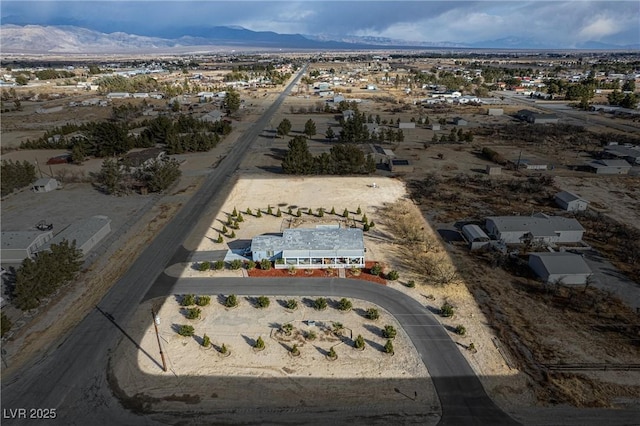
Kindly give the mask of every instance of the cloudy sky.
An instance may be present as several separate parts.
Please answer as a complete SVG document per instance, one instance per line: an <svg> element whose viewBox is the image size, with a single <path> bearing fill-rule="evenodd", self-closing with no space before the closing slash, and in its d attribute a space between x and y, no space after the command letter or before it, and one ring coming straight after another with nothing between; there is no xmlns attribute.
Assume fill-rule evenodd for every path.
<svg viewBox="0 0 640 426"><path fill-rule="evenodd" d="M256 31L272 31L284 33L380 36L415 41L471 43L510 37L528 39L537 44L562 48L573 47L589 40L618 45L640 44L640 1L548 1L544 0L530 1L319 1L312 0L298 1L120 1L67 1L1 0L1 24L74 25L108 33L120 31L133 34L163 37L177 37L189 33L189 28L211 26L240 26Z"/></svg>

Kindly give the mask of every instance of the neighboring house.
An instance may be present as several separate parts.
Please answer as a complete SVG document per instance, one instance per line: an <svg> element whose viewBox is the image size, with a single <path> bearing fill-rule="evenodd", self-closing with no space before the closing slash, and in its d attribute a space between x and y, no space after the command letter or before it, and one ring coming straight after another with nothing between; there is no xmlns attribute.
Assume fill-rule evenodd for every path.
<svg viewBox="0 0 640 426"><path fill-rule="evenodd" d="M109 234L111 230L110 226L111 220L106 216L99 215L78 222L74 222L41 247L39 251L48 250L52 244L60 244L64 239L70 243L75 242L76 246L81 252L84 257L104 238Z"/></svg>
<svg viewBox="0 0 640 426"><path fill-rule="evenodd" d="M640 164L640 147L635 146L615 145L610 145L604 148L603 156L610 158L621 159L626 161L631 164Z"/></svg>
<svg viewBox="0 0 640 426"><path fill-rule="evenodd" d="M223 116L222 112L219 110L212 110L206 114L201 117L200 116L200 120L213 123L217 122L221 120Z"/></svg>
<svg viewBox="0 0 640 426"><path fill-rule="evenodd" d="M467 224L462 227L462 234L465 239L469 244L469 248L472 250L476 250L486 246L490 244L490 239L488 235L477 225L473 224Z"/></svg>
<svg viewBox="0 0 640 426"><path fill-rule="evenodd" d="M567 211L582 211L587 210L589 202L582 198L577 195L567 191L562 191L554 195L555 202L563 209Z"/></svg>
<svg viewBox="0 0 640 426"><path fill-rule="evenodd" d="M27 258L33 258L40 248L53 238L53 231L3 231L0 236L0 242L1 246L0 259L3 264L18 264Z"/></svg>
<svg viewBox="0 0 640 426"><path fill-rule="evenodd" d="M525 110L520 110L516 113L516 117L520 119L528 122L534 124L558 124L558 117L554 114L543 114L524 109Z"/></svg>
<svg viewBox="0 0 640 426"><path fill-rule="evenodd" d="M343 101L345 101L345 100L344 96L340 95L336 95L335 97L334 95L333 102L334 104L338 104Z"/></svg>
<svg viewBox="0 0 640 426"><path fill-rule="evenodd" d="M415 129L415 122L402 122L398 124L399 129Z"/></svg>
<svg viewBox="0 0 640 426"><path fill-rule="evenodd" d="M503 109L499 108L489 108L487 112L488 115L493 116L500 116L504 114L504 113Z"/></svg>
<svg viewBox="0 0 640 426"><path fill-rule="evenodd" d="M436 123L433 123L429 125L428 128L434 131L440 131L441 129L441 125Z"/></svg>
<svg viewBox="0 0 640 426"><path fill-rule="evenodd" d="M529 241L535 242L558 243L577 243L581 242L585 230L576 219L554 216L550 216L540 213L530 216L495 216L486 218L485 227L489 236L508 244L523 244Z"/></svg>
<svg viewBox="0 0 640 426"><path fill-rule="evenodd" d="M579 285L585 285L592 274L591 270L581 255L564 252L545 252L543 253L530 253L528 262L529 266L533 271L543 282L552 284Z"/></svg>
<svg viewBox="0 0 640 426"><path fill-rule="evenodd" d="M54 190L58 188L59 184L57 180L52 178L40 178L33 184L32 188L34 192L42 193L43 192L49 192Z"/></svg>
<svg viewBox="0 0 640 426"><path fill-rule="evenodd" d="M462 126L466 126L468 123L468 121L460 117L455 117L453 118L453 122L455 125Z"/></svg>
<svg viewBox="0 0 640 426"><path fill-rule="evenodd" d="M131 94L127 92L112 92L108 94L107 93L107 98L112 99L130 98L131 96Z"/></svg>
<svg viewBox="0 0 640 426"><path fill-rule="evenodd" d="M486 173L489 175L493 175L493 176L497 175L501 175L501 173L502 167L498 166L487 165L486 168Z"/></svg>
<svg viewBox="0 0 640 426"><path fill-rule="evenodd" d="M365 252L363 234L362 229L348 228L320 228L310 229L297 228L293 229L285 229L281 235L261 235L253 238L251 245L252 259L257 262L267 259L275 262L275 267L281 269L290 267L299 268L348 268L355 267L362 268L365 264Z"/></svg>
<svg viewBox="0 0 640 426"><path fill-rule="evenodd" d="M127 165L133 168L141 168L152 164L156 161L163 160L166 156L166 151L160 148L149 148L140 151L132 152L127 153L124 158Z"/></svg>
<svg viewBox="0 0 640 426"><path fill-rule="evenodd" d="M586 167L597 174L628 174L629 170L631 169L631 165L627 161L623 160L611 159L601 159L599 160L595 160L588 163Z"/></svg>

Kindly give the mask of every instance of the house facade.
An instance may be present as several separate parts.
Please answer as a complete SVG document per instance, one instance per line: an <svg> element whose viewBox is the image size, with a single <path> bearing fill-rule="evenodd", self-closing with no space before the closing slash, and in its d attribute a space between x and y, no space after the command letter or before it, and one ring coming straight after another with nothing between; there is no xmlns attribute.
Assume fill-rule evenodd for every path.
<svg viewBox="0 0 640 426"><path fill-rule="evenodd" d="M363 231L359 228L337 228L285 229L281 235L260 235L252 239L251 248L252 260L256 262L266 259L275 262L275 268L282 269L291 267L304 269L365 267L365 253Z"/></svg>
<svg viewBox="0 0 640 426"><path fill-rule="evenodd" d="M555 203L564 210L569 211L583 211L587 210L589 202L582 198L577 195L567 191L562 191L554 195Z"/></svg>
<svg viewBox="0 0 640 426"><path fill-rule="evenodd" d="M556 243L578 243L582 241L583 235L585 230L576 219L554 216L550 216L540 213L532 216L501 216L487 217L485 225L488 235L507 244L523 244L529 241L535 242Z"/></svg>
<svg viewBox="0 0 640 426"><path fill-rule="evenodd" d="M565 252L546 252L542 253L531 253L529 257L528 264L535 274L545 283L554 284L558 283L568 285L585 285L592 274L591 270L581 255Z"/></svg>
<svg viewBox="0 0 640 426"><path fill-rule="evenodd" d="M16 264L20 263L27 258L33 258L40 248L53 238L53 231L6 231L1 233L0 239L1 241L1 247L0 258L3 264Z"/></svg>

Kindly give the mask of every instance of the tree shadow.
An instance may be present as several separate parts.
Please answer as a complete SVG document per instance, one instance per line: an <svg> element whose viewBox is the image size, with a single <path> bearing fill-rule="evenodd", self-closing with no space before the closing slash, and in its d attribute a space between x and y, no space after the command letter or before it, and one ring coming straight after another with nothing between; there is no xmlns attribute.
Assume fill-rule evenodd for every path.
<svg viewBox="0 0 640 426"><path fill-rule="evenodd" d="M322 348L318 346L314 345L313 345L316 350L322 355L324 356L328 356L329 355L329 351Z"/></svg>
<svg viewBox="0 0 640 426"><path fill-rule="evenodd" d="M444 328L448 331L452 333L457 335L456 328L450 325L446 324L444 324Z"/></svg>
<svg viewBox="0 0 640 426"><path fill-rule="evenodd" d="M430 311L433 314L439 316L441 312L440 308L434 307L430 305L425 305L426 309Z"/></svg>
<svg viewBox="0 0 640 426"><path fill-rule="evenodd" d="M372 340L368 339L365 338L364 340L367 345L374 349L379 351L384 352L384 345L381 344Z"/></svg>
<svg viewBox="0 0 640 426"><path fill-rule="evenodd" d="M363 318L368 319L366 310L362 308L353 308L352 310L358 315Z"/></svg>
<svg viewBox="0 0 640 426"><path fill-rule="evenodd" d="M377 336L383 337L382 336L382 328L379 327L371 324L364 324L364 328L368 331Z"/></svg>
<svg viewBox="0 0 640 426"><path fill-rule="evenodd" d="M302 299L302 304L306 307L310 308L314 308L315 306L314 302L315 303L314 299L313 299L306 297Z"/></svg>
<svg viewBox="0 0 640 426"><path fill-rule="evenodd" d="M256 339L251 338L245 335L241 335L245 342L252 347L254 347L256 343Z"/></svg>
<svg viewBox="0 0 640 426"><path fill-rule="evenodd" d="M226 302L227 296L226 296L222 294L218 294L216 300L217 298L218 303L224 306Z"/></svg>

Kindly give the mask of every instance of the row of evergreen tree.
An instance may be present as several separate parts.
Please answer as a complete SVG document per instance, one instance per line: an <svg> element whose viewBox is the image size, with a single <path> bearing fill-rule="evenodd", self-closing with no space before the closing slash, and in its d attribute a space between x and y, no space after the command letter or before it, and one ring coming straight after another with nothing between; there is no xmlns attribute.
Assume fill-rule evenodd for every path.
<svg viewBox="0 0 640 426"><path fill-rule="evenodd" d="M36 173L35 166L27 161L26 160L21 162L9 160L2 160L0 164L0 191L2 196L10 194L15 190L29 185L36 180Z"/></svg>
<svg viewBox="0 0 640 426"><path fill-rule="evenodd" d="M367 174L375 172L376 166L374 159L369 155L365 156L362 150L353 144L338 144L332 147L329 153L323 153L314 157L309 150L306 137L301 135L296 137L289 141L288 150L282 162L283 173L300 175L317 174L342 175L357 174Z"/></svg>

